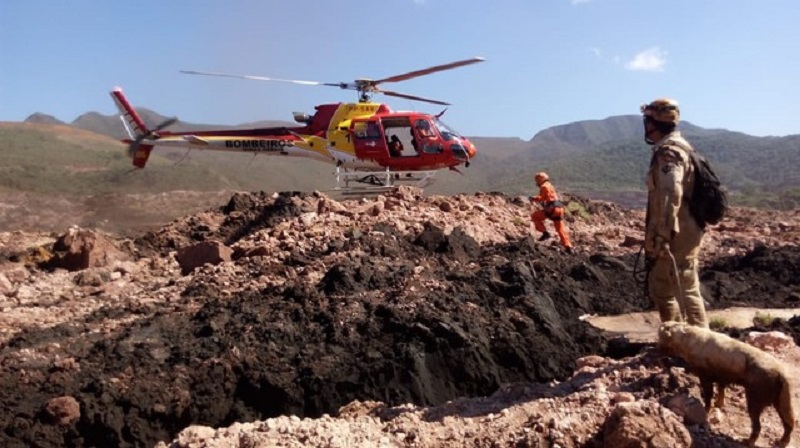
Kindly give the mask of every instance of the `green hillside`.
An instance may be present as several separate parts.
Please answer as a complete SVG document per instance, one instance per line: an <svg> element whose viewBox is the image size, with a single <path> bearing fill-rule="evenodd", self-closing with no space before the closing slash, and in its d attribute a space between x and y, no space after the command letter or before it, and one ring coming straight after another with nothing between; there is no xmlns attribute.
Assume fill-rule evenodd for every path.
<svg viewBox="0 0 800 448"><path fill-rule="evenodd" d="M66 125L22 123L0 123L0 191L14 191L73 196L119 193L153 193L177 190L207 191L228 190L259 191L312 190L329 191L335 186L335 169L332 165L307 159L261 156L239 153L228 153L209 151L194 151L188 152L156 147L145 170L134 170L125 153L125 145L112 138ZM500 169L492 158L485 158L469 168L462 169L464 176L454 172L440 172L428 192L442 194L482 191L490 188L491 180L484 172Z"/></svg>
<svg viewBox="0 0 800 448"><path fill-rule="evenodd" d="M778 137L755 137L733 132L723 132L710 135L687 135L694 147L709 159L731 196L731 200L736 204L772 208L790 209L800 206L800 175L794 167L800 166L800 136ZM644 198L644 178L650 159L650 146L638 139L606 143L569 157L537 163L528 162L532 169L526 170L517 168L518 173L499 186L500 190L518 193L530 193L533 188L531 176L534 171L547 171L562 189L599 197L610 197L637 192ZM524 166L518 159L516 166Z"/></svg>
<svg viewBox="0 0 800 448"><path fill-rule="evenodd" d="M124 152L126 147L112 139L88 132L57 125L3 124L0 128L0 188L7 191L13 190L56 195L83 195L109 193L154 192L174 190L215 190L235 187L237 183L231 181L211 167L192 164L174 170L174 162L160 156L154 156L147 170L132 172L130 162Z"/></svg>
<svg viewBox="0 0 800 448"><path fill-rule="evenodd" d="M125 145L107 137L66 126L37 124L1 123L0 128L0 190L74 196L113 193L152 193L176 190L211 191L224 190L255 190L276 191L292 189L309 190L330 188L332 184L332 167L322 163L300 159L269 158L238 154L193 152L187 155L182 152L155 150L145 170L133 170L129 159L125 154Z"/></svg>
<svg viewBox="0 0 800 448"><path fill-rule="evenodd" d="M328 191L334 187L334 166L310 160L203 151L155 150L145 170L132 170L124 145L109 137L67 125L40 123L0 123L0 191L76 196L131 193L154 193L177 190L199 191L248 190L281 191L285 190ZM431 194L450 194L483 191L500 191L512 194L530 194L535 191L531 176L538 171L548 171L561 191L640 205L644 195L643 180L649 161L650 148L642 141L640 117L622 116L563 125L542 131L529 141L513 138L474 137L479 152L469 168L458 168L463 174L444 170L436 175L435 183L425 190ZM794 167L800 166L800 136L776 137L756 137L724 130L706 129L682 122L681 131L713 164L736 204L793 209L800 204L800 175ZM79 121L82 126L109 130L112 122L100 114L85 114ZM163 119L151 111L143 111L150 121Z"/></svg>

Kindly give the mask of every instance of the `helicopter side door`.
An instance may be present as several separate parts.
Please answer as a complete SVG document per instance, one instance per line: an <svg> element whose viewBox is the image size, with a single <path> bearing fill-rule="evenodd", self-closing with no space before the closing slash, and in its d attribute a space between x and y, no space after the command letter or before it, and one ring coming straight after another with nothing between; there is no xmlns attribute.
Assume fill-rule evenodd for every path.
<svg viewBox="0 0 800 448"><path fill-rule="evenodd" d="M382 159L386 157L388 153L388 149L380 122L376 119L353 119L351 129L354 140L354 147L357 157L364 159Z"/></svg>

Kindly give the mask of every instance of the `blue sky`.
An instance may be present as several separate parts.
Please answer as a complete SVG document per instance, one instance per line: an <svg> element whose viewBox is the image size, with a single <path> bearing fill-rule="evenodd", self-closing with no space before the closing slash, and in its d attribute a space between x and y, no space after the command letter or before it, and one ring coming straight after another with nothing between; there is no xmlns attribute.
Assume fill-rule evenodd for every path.
<svg viewBox="0 0 800 448"><path fill-rule="evenodd" d="M800 134L800 48L800 3L796 0L339 0L172 0L168 1L2 0L0 4L0 121L21 121L34 112L44 112L69 123L85 112L116 113L107 91L121 85L132 103L193 123L236 124L268 119L291 120L291 111L313 112L315 104L355 100L354 92L325 87L185 75L178 70L214 71L326 82L352 81L363 77L376 79L475 56L486 57L486 62L381 87L453 103L443 119L465 135L520 137L527 140L543 128L575 121L638 113L639 104L662 96L679 100L684 119L704 127L729 129L759 136ZM394 109L439 113L442 107L377 95Z"/></svg>

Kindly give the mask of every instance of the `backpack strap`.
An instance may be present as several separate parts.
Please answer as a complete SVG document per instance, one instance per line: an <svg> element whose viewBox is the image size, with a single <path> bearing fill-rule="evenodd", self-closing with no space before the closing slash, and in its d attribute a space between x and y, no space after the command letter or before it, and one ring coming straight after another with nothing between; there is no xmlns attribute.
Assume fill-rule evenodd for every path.
<svg viewBox="0 0 800 448"><path fill-rule="evenodd" d="M669 146L676 146L684 150L687 154L691 156L695 152L693 147L687 142L682 139L678 139L670 138L659 145L657 149L653 152L650 163L651 168L655 163L656 157L664 147Z"/></svg>
<svg viewBox="0 0 800 448"><path fill-rule="evenodd" d="M655 162L656 157L663 148L667 146L676 146L680 148L685 151L689 159L688 162L693 167L693 171L697 171L695 167L696 163L695 157L699 156L699 155L690 144L681 138L680 139L670 138L665 141L659 145L658 149L655 150L651 159L651 168ZM688 195L685 191L684 196Z"/></svg>
<svg viewBox="0 0 800 448"><path fill-rule="evenodd" d="M662 143L656 151L656 153L666 146L676 146L684 150L690 155L695 152L693 147L687 142L681 138L681 139L670 138Z"/></svg>

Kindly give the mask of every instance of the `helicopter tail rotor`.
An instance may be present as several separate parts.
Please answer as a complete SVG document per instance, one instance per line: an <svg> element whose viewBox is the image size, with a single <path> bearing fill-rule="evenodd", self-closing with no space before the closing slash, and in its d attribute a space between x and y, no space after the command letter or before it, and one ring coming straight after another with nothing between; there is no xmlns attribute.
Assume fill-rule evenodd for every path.
<svg viewBox="0 0 800 448"><path fill-rule="evenodd" d="M110 92L110 93L120 113L120 118L130 138L123 141L129 144L126 153L133 161L134 166L142 169L145 165L153 146L150 142L156 140L160 137L159 132L178 121L176 117L166 119L150 130L124 95L121 88L117 87Z"/></svg>
<svg viewBox="0 0 800 448"><path fill-rule="evenodd" d="M144 140L155 140L160 137L158 132L175 123L179 120L175 117L164 120L152 129L145 128L143 132L139 134L132 140L127 149L127 154L129 158L135 159L136 154L140 146ZM152 147L152 145L145 145Z"/></svg>

